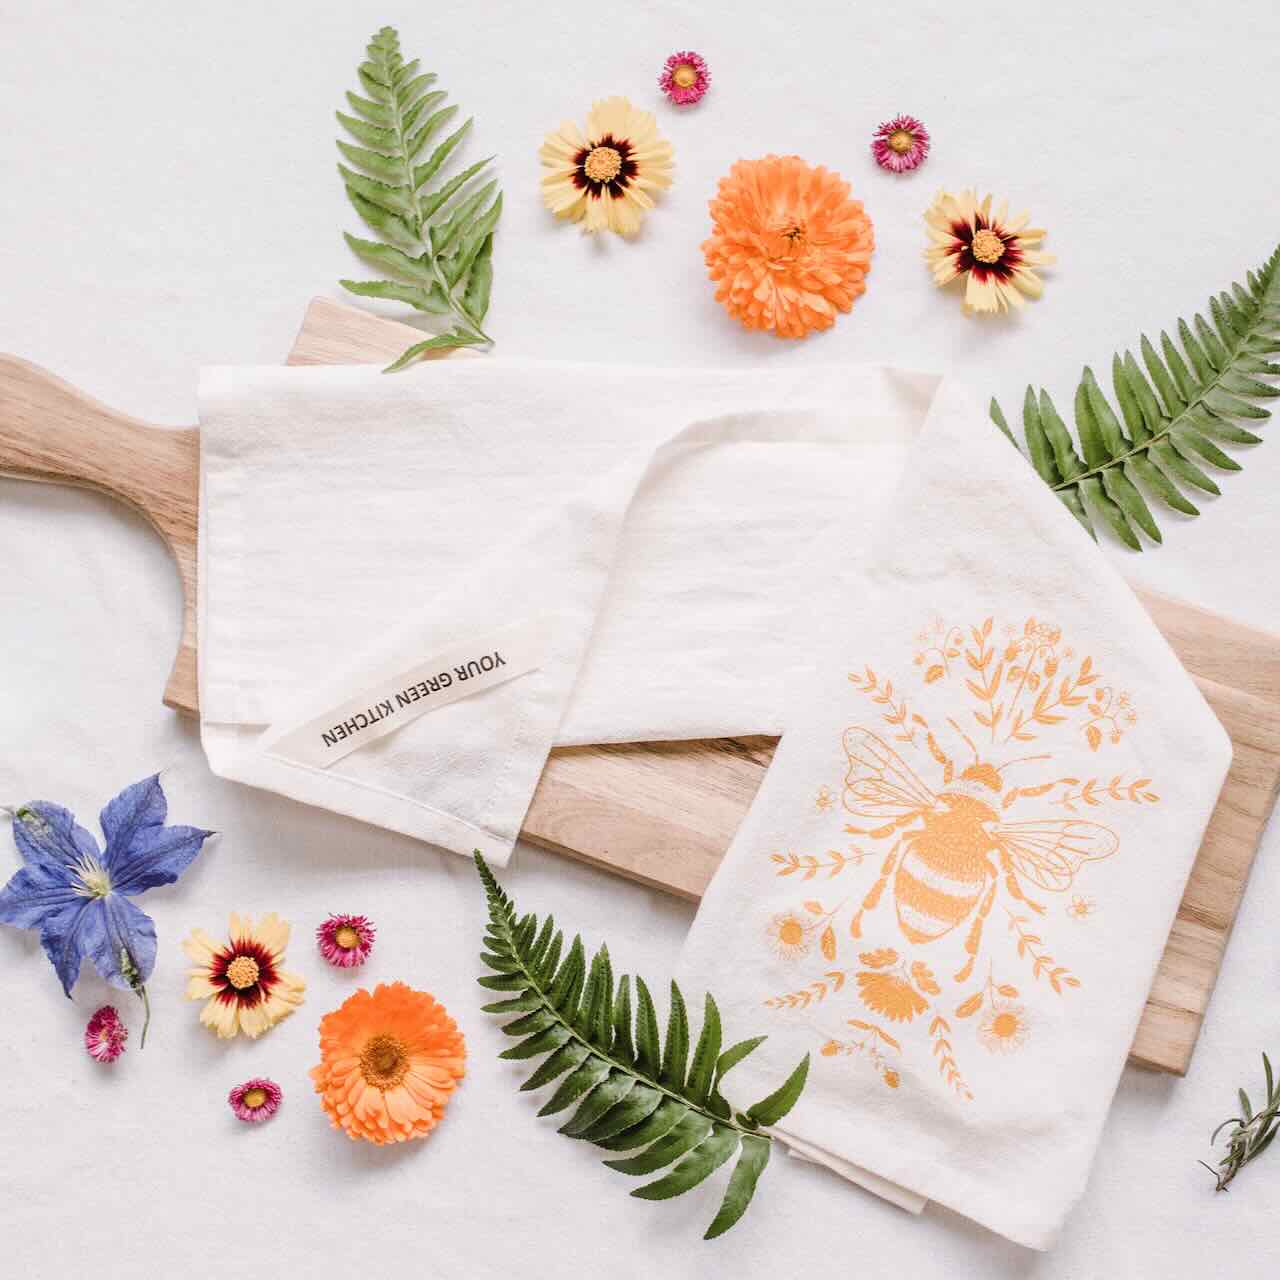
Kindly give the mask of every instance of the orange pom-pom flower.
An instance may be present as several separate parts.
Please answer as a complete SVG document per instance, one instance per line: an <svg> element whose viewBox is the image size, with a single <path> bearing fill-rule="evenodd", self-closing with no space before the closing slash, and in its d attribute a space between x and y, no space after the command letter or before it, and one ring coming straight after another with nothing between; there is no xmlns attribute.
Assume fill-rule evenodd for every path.
<svg viewBox="0 0 1280 1280"><path fill-rule="evenodd" d="M770 156L734 164L710 204L713 232L702 246L711 279L717 283L716 297L746 328L767 330L783 337L803 338L812 330L831 327L838 311L846 313L863 290L874 244L874 229L860 202L850 198L850 187L839 175L823 167L811 167L798 156Z"/></svg>
<svg viewBox="0 0 1280 1280"><path fill-rule="evenodd" d="M399 982L378 985L372 993L361 988L319 1022L321 1061L310 1073L333 1127L343 1129L352 1140L360 1138L380 1145L425 1137L440 1119L458 1082L465 1074L466 1043L454 1020L433 996Z"/></svg>

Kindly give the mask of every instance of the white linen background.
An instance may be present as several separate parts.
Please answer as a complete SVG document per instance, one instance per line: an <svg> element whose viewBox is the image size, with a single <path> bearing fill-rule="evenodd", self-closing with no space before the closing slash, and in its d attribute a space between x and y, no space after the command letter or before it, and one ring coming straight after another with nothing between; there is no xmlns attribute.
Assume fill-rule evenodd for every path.
<svg viewBox="0 0 1280 1280"><path fill-rule="evenodd" d="M389 22L478 124L467 154L499 153L507 202L498 243L492 325L506 355L706 366L870 360L954 372L1016 411L1027 379L1045 383L1066 406L1083 361L1105 371L1112 350L1169 323L1268 255L1280 234L1274 75L1280 15L1270 0L1230 0L1204 12L1149 2L1059 6L797 3L747 16L739 5L397 2L162 5L0 0L0 93L8 124L0 149L0 348L39 362L106 402L153 422L192 422L198 365L282 360L309 297L360 271L338 233L358 229L334 171L333 114L369 34ZM96 1069L76 1041L104 989L89 973L67 1003L33 935L0 929L0 1120L6 1264L33 1277L70 1275L91 1255L99 1275L317 1272L327 1258L381 1273L417 1264L445 1277L504 1275L515 1255L528 1275L557 1276L606 1259L617 1276L859 1272L958 1277L1190 1276L1277 1264L1273 1212L1280 1158L1263 1159L1220 1198L1196 1160L1241 1082L1254 1087L1261 1047L1280 1048L1280 825L1265 840L1188 1080L1125 1072L1088 1191L1051 1255L1035 1256L933 1207L917 1222L817 1169L779 1160L746 1219L717 1245L699 1243L715 1192L647 1205L588 1148L557 1137L520 1094L474 985L482 902L472 871L456 857L211 777L194 730L158 702L177 638L180 597L168 554L142 520L94 495L0 480L0 801L45 797L73 807L87 827L117 788L163 765L174 818L223 831L179 884L140 898L160 931L150 1045L132 1051L111 1071ZM878 242L867 293L831 333L795 346L740 332L715 305L698 250L715 181L736 157L794 151L843 172L874 218ZM307 1083L318 1018L358 983L396 978L433 990L469 1035L469 1077L433 1139L396 1152L351 1145L325 1125ZM667 52L689 46L707 55L716 83L696 111L657 110L677 153L676 183L635 244L590 241L552 222L538 201L536 149L545 131L613 91L656 106L655 73ZM1197 522L1165 517L1166 547L1140 558L1109 547L1131 578L1259 625L1279 627L1280 443L1260 445ZM979 184L1031 209L1060 259L1041 303L1015 323L973 324L928 283L919 213L940 184ZM282 912L296 924L290 960L310 981L306 1006L259 1043L215 1044L182 998L180 938L194 925L220 929L230 909ZM521 904L589 927L603 919L616 964L661 976L686 932L690 907L524 846L504 878ZM322 972L308 933L329 909L367 911L380 925L379 946L363 974ZM870 127L899 109L918 113L934 133L935 157L905 181L879 174L865 152ZM260 1072L282 1081L286 1104L267 1130L242 1131L221 1101L231 1084ZM18 865L8 835L0 832L0 874ZM226 1212L249 1196L251 1223Z"/></svg>

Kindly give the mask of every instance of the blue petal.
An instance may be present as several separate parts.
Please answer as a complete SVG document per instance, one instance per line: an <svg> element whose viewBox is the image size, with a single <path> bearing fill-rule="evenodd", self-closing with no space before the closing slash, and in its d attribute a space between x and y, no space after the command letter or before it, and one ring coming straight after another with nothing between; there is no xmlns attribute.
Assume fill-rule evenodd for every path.
<svg viewBox="0 0 1280 1280"><path fill-rule="evenodd" d="M109 868L113 889L119 893L134 895L162 884L173 883L201 851L204 842L213 832L186 826L170 826L159 828L150 827L138 829L129 852L117 852Z"/></svg>
<svg viewBox="0 0 1280 1280"><path fill-rule="evenodd" d="M46 915L41 924L40 941L62 984L65 994L69 997L79 974L82 959L91 945L93 936L102 932L102 899L90 899L79 897L75 903Z"/></svg>
<svg viewBox="0 0 1280 1280"><path fill-rule="evenodd" d="M167 801L157 774L125 789L103 809L100 820L107 839L103 862L111 878L113 888L119 893L136 894L155 886L174 882L199 853L204 841L212 832L185 826L166 827Z"/></svg>
<svg viewBox="0 0 1280 1280"><path fill-rule="evenodd" d="M99 974L111 985L128 990L132 986L121 970L121 952L126 949L138 971L138 979L143 982L148 980L154 968L157 949L155 926L151 918L128 900L114 892L99 900L102 908L90 929L86 931L84 951L92 960Z"/></svg>
<svg viewBox="0 0 1280 1280"><path fill-rule="evenodd" d="M73 814L66 809L46 801L35 801L18 808L13 817L13 832L15 841L24 861L72 867L84 857L100 857L97 842L89 832L77 824Z"/></svg>
<svg viewBox="0 0 1280 1280"><path fill-rule="evenodd" d="M107 840L103 863L109 871L114 870L116 859L129 851L140 832L162 827L167 815L167 802L157 773L126 788L107 804L100 814L100 823Z"/></svg>
<svg viewBox="0 0 1280 1280"><path fill-rule="evenodd" d="M19 869L0 893L0 923L26 929L41 927L46 918L73 906L82 905L87 900L73 890L70 873L60 866L42 862L31 862Z"/></svg>

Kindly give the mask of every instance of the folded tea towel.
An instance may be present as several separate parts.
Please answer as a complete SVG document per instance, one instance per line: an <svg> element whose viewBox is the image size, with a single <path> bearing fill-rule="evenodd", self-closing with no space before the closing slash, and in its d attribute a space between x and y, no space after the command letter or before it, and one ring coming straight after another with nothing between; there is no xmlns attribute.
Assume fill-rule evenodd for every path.
<svg viewBox="0 0 1280 1280"><path fill-rule="evenodd" d="M1125 583L1007 443L977 421L931 416L875 538L811 604L813 639L826 638L813 673L788 707L786 731L759 793L702 903L680 962L687 983L714 991L728 1024L768 1031L768 1041L724 1081L731 1102L761 1096L807 1051L814 1055L807 1090L782 1127L801 1152L855 1179L868 1171L1033 1248L1048 1248L1080 1193L1188 874L1230 760L1230 742Z"/></svg>
<svg viewBox="0 0 1280 1280"><path fill-rule="evenodd" d="M724 1082L732 1098L767 1092L803 1051L816 1055L809 1088L784 1128L795 1152L916 1211L931 1197L1022 1243L1045 1248L1080 1189L1160 951L1231 754L1227 738L1122 579L967 395L948 380L878 368L739 372L664 371L486 360L443 362L394 379L361 369L219 369L203 375L199 649L203 741L214 771L465 852L505 862L552 744L785 732L773 766L700 910L682 963L689 983L715 991L732 1026L772 1021L769 1040Z"/></svg>
<svg viewBox="0 0 1280 1280"><path fill-rule="evenodd" d="M551 745L780 732L789 679L811 659L807 600L873 523L936 396L937 378L864 368L727 374L485 360L444 361L392 378L370 369L216 369L202 375L199 642L203 743L214 771L468 853L505 863Z"/></svg>

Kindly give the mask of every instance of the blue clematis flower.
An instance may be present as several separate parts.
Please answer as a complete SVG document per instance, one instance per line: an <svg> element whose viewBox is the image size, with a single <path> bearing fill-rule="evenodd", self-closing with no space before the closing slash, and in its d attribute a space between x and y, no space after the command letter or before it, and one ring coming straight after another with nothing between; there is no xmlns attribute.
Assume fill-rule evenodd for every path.
<svg viewBox="0 0 1280 1280"><path fill-rule="evenodd" d="M157 954L154 921L131 902L130 898L158 885L174 882L194 859L212 832L188 826L166 826L167 802L157 774L126 788L101 811L100 823L107 842L103 850L67 809L42 800L25 805L13 812L13 834L24 863L0 893L0 923L40 931L40 941L69 998L85 957L109 984L145 996L143 986L153 969Z"/></svg>

